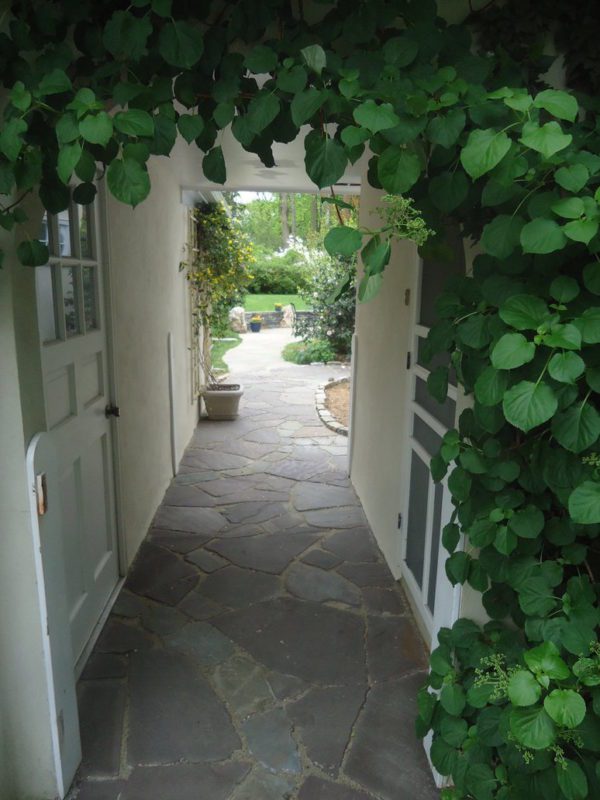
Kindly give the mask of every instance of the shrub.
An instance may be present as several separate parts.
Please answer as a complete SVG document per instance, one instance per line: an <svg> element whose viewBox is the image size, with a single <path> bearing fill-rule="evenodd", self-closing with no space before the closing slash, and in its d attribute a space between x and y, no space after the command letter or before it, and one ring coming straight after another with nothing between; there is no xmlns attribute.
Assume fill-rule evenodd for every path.
<svg viewBox="0 0 600 800"><path fill-rule="evenodd" d="M297 317L293 332L307 340L326 340L336 355L345 356L350 353L355 321L355 281L356 269L353 261L333 258L321 250L312 250L309 257L310 279L307 289L301 294L312 305L313 315L305 318ZM344 285L342 291L334 298L340 285Z"/></svg>
<svg viewBox="0 0 600 800"><path fill-rule="evenodd" d="M304 342L292 343L285 346L282 352L284 360L294 363L304 365L316 362L327 362L335 360L336 355L329 342L328 340L308 340Z"/></svg>
<svg viewBox="0 0 600 800"><path fill-rule="evenodd" d="M289 250L284 253L256 253L256 260L251 269L252 276L247 291L254 294L295 294L306 288L308 279L308 272L303 256L295 250Z"/></svg>

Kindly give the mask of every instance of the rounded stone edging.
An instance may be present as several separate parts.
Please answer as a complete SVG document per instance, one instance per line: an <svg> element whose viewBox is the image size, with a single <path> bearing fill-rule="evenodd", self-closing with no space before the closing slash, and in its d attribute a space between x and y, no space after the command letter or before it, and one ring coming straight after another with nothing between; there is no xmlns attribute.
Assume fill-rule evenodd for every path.
<svg viewBox="0 0 600 800"><path fill-rule="evenodd" d="M331 430L343 436L348 436L348 426L344 425L337 420L335 418L327 408L325 403L326 397L326 389L344 383L349 383L349 377L344 377L338 379L332 380L320 385L315 392L315 404L318 415L322 423Z"/></svg>

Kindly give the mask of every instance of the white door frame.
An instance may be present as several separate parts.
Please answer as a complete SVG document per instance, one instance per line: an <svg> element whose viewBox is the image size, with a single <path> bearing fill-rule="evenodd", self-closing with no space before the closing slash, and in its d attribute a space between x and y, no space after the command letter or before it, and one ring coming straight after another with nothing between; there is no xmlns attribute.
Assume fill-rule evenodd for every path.
<svg viewBox="0 0 600 800"><path fill-rule="evenodd" d="M401 574L411 601L411 606L418 618L422 632L426 634L432 648L436 646L438 630L442 627L452 625L459 615L462 592L461 585L452 587L446 576L443 564L447 554L440 535L437 564L435 613L432 614L427 604L427 598L432 551L431 542L434 492L431 481L428 487L426 528L426 540L424 546L423 587L419 587L406 561L410 504L410 483L413 451L429 468L430 454L413 438L412 427L414 415L418 416L436 433L442 438L448 429L418 404L415 399L416 378L427 381L428 371L418 365L418 343L427 333L428 329L419 323L421 304L421 289L423 273L423 260L418 258L411 292L414 299L411 305L409 351L410 365L407 369L405 404L407 420L402 472L401 498L402 522L399 540L399 562ZM453 509L446 477L441 483L443 490L441 528L449 521ZM448 398L456 402L458 415L458 392L456 387L448 385Z"/></svg>

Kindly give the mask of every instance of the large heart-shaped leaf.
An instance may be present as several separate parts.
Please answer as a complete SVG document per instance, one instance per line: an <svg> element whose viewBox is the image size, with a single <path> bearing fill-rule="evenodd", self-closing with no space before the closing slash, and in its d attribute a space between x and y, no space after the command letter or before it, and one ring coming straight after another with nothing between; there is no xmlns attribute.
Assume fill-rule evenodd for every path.
<svg viewBox="0 0 600 800"><path fill-rule="evenodd" d="M555 689L544 699L544 708L555 723L562 727L571 728L576 728L583 720L586 714L586 703L582 696L576 691L569 689Z"/></svg>
<svg viewBox="0 0 600 800"><path fill-rule="evenodd" d="M391 146L384 151L379 158L377 164L378 177L384 189L391 194L401 194L407 192L417 181L421 172L421 164L417 155L399 147Z"/></svg>
<svg viewBox="0 0 600 800"><path fill-rule="evenodd" d="M514 708L510 714L510 729L519 745L535 750L545 749L553 744L556 738L556 726L543 707L536 706L527 708Z"/></svg>
<svg viewBox="0 0 600 800"><path fill-rule="evenodd" d="M565 91L548 89L542 91L537 94L534 100L534 106L545 110L557 118L567 120L571 122L575 120L578 112L578 103L574 96Z"/></svg>
<svg viewBox="0 0 600 800"><path fill-rule="evenodd" d="M338 142L327 135L323 135L320 131L313 131L305 138L305 164L307 172L310 178L320 189L335 184L343 175L348 162L347 156L343 146Z"/></svg>
<svg viewBox="0 0 600 800"><path fill-rule="evenodd" d="M491 361L494 368L500 370L515 369L529 362L534 358L536 348L534 343L528 341L522 334L516 333L504 334L498 341L491 352Z"/></svg>
<svg viewBox="0 0 600 800"><path fill-rule="evenodd" d="M560 225L554 220L543 218L537 218L528 223L522 228L520 238L521 244L525 253L540 254L547 254L563 248L566 244L566 237Z"/></svg>
<svg viewBox="0 0 600 800"><path fill-rule="evenodd" d="M120 201L135 207L147 197L150 191L150 180L147 170L136 160L131 158L115 159L109 166L107 172L107 183L112 194Z"/></svg>
<svg viewBox="0 0 600 800"><path fill-rule="evenodd" d="M518 330L536 330L546 320L550 317L550 313L546 304L542 299L534 295L518 294L510 297L500 306L499 313L502 320L508 325Z"/></svg>
<svg viewBox="0 0 600 800"><path fill-rule="evenodd" d="M158 47L161 56L170 65L181 68L189 69L195 65L200 59L204 50L204 43L202 33L199 29L190 23L180 20L167 22L160 32Z"/></svg>
<svg viewBox="0 0 600 800"><path fill-rule="evenodd" d="M513 673L510 678L508 685L508 696L513 705L521 707L527 707L535 704L541 696L541 686L530 671L521 669Z"/></svg>
<svg viewBox="0 0 600 800"><path fill-rule="evenodd" d="M347 257L351 256L362 246L362 235L359 230L348 226L342 226L331 229L324 238L324 245L327 251L332 255L341 255Z"/></svg>
<svg viewBox="0 0 600 800"><path fill-rule="evenodd" d="M202 166L205 177L212 182L220 184L224 184L227 176L226 166L221 146L216 146L209 151L203 158Z"/></svg>
<svg viewBox="0 0 600 800"><path fill-rule="evenodd" d="M523 218L517 215L498 215L495 219L484 227L481 242L486 252L490 255L502 260L508 258L519 243L521 230L525 222Z"/></svg>
<svg viewBox="0 0 600 800"><path fill-rule="evenodd" d="M354 119L358 125L374 133L394 127L401 121L395 112L393 106L389 103L378 104L371 99L364 102L355 109L353 113Z"/></svg>
<svg viewBox="0 0 600 800"><path fill-rule="evenodd" d="M570 407L563 412L554 417L552 424L552 432L558 442L569 451L579 453L593 445L600 435L600 416L594 407L588 402L579 403Z"/></svg>
<svg viewBox="0 0 600 800"><path fill-rule="evenodd" d="M523 134L519 140L527 147L541 153L546 159L550 158L556 153L570 145L573 137L569 134L564 134L559 124L553 121L540 126L532 122L525 124L523 128Z"/></svg>
<svg viewBox="0 0 600 800"><path fill-rule="evenodd" d="M572 520L577 523L586 525L600 523L600 484L596 481L585 481L574 489L569 497L568 504L569 513Z"/></svg>
<svg viewBox="0 0 600 800"><path fill-rule="evenodd" d="M522 381L511 388L505 393L503 401L503 409L506 419L513 425L523 431L527 432L549 420L557 410L558 401L551 387L542 382L536 383L528 381Z"/></svg>
<svg viewBox="0 0 600 800"><path fill-rule="evenodd" d="M507 154L511 146L511 141L505 132L492 129L472 131L465 147L461 150L460 160L466 172L472 179L477 179L497 166Z"/></svg>

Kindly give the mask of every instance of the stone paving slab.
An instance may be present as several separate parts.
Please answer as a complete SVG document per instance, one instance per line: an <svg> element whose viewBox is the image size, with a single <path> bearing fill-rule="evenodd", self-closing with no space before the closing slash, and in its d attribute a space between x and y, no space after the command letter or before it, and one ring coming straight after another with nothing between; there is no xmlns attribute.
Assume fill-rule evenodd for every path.
<svg viewBox="0 0 600 800"><path fill-rule="evenodd" d="M375 543L346 472L346 441L320 425L314 406L316 385L346 373L338 367L297 367L281 361L276 369L262 362L252 373L238 376L246 388L239 419L225 423L201 421L95 647L78 685L84 760L69 800L433 800L437 795L420 742L414 736L415 701L425 662L424 650L401 593Z"/></svg>

